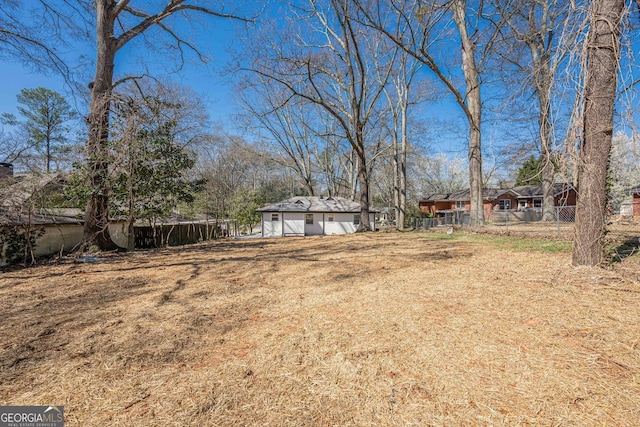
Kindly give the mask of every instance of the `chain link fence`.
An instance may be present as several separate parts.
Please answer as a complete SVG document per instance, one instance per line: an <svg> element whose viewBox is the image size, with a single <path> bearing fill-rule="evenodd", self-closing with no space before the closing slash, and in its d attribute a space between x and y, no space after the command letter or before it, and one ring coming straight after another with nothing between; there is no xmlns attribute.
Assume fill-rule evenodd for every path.
<svg viewBox="0 0 640 427"><path fill-rule="evenodd" d="M435 218L412 218L411 226L417 229L427 230L439 227L465 228L489 233L518 235L542 238L556 238L572 240L573 236L576 211L575 206L561 206L543 214L542 209L504 210L484 211L485 225L479 226L473 224L471 212L464 210L439 211ZM623 204L618 212L612 214L609 218L607 228L608 236L615 241L630 241L637 240L640 244L640 202Z"/></svg>

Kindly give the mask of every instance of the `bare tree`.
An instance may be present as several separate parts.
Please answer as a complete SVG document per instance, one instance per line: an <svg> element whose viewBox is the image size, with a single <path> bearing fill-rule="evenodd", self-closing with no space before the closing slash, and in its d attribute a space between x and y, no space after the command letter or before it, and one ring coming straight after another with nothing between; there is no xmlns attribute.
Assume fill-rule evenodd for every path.
<svg viewBox="0 0 640 427"><path fill-rule="evenodd" d="M555 77L577 38L582 33L580 26L582 22L572 2L561 0L511 0L494 2L502 22L506 24L510 30L501 41L501 58L516 67L519 83L526 87L533 86L537 103L539 149L542 163L541 180L543 195L543 220L549 221L555 219L554 180L556 169L554 162L555 153L554 146L554 115L552 109L552 100ZM520 48L525 48L529 54L526 60L519 52ZM507 72L513 72L513 68L508 68Z"/></svg>
<svg viewBox="0 0 640 427"><path fill-rule="evenodd" d="M264 140L275 149L276 156L269 156L283 166L289 168L300 177L309 195L315 195L314 181L313 177L315 167L313 159L317 144L319 139L310 126L311 119L307 101L292 102L287 95L282 93L272 80L265 80L262 84L252 85L244 88L242 96L241 105L249 114L247 127L251 132Z"/></svg>
<svg viewBox="0 0 640 427"><path fill-rule="evenodd" d="M235 142L223 135L211 135L209 143L199 147L198 156L196 167L199 177L206 181L204 193L201 197L201 208L209 218L214 218L216 226L229 218L233 200L238 190L244 186L250 167L246 152L240 142Z"/></svg>
<svg viewBox="0 0 640 427"><path fill-rule="evenodd" d="M393 201L397 230L404 230L404 223L407 206L407 155L409 148L409 113L410 107L426 98L425 91L416 88L417 74L420 68L419 62L403 51L398 57L397 69L390 81L391 89L384 89L389 105L389 111L391 118L391 124L390 135L392 140L393 178Z"/></svg>
<svg viewBox="0 0 640 427"><path fill-rule="evenodd" d="M247 142L236 136L218 134L210 136L211 142L198 147L197 176L205 180L205 188L198 198L199 210L216 223L215 230L223 226L224 222L234 218L238 213L238 201L248 202L274 203L293 196L305 194L302 182L290 169L284 168L269 157L269 149L263 149L258 145ZM242 216L246 219L252 216L244 209Z"/></svg>
<svg viewBox="0 0 640 427"><path fill-rule="evenodd" d="M640 184L640 146L635 138L627 136L624 132L617 131L612 139L612 144L609 168L609 177L611 184L609 191L610 201L613 212L619 212L621 205L631 201L632 198L628 191L632 188Z"/></svg>
<svg viewBox="0 0 640 427"><path fill-rule="evenodd" d="M313 155L324 182L328 196L350 197L354 199L357 189L357 175L355 159L352 147L341 138L336 130L336 123L326 113L318 115L318 119L321 124L317 130L322 142L316 146L316 151Z"/></svg>
<svg viewBox="0 0 640 427"><path fill-rule="evenodd" d="M444 3L433 1L414 0L406 2L397 2L390 0L379 0L372 2L357 2L368 24L383 33L391 40L431 70L452 95L463 112L469 127L468 153L471 214L471 225L480 225L484 223L482 184L481 124L482 120L481 85L479 65L484 55L476 50L484 37L484 51L488 51L493 41L478 24L482 19L482 0L477 8L471 8L465 0L452 0ZM451 55L436 51L439 42L446 40L450 41L451 33L447 24L449 18L455 25L460 45L461 60L460 67L464 83L460 86L454 77L448 73L447 62ZM387 17L389 13L395 14L397 19L389 24Z"/></svg>
<svg viewBox="0 0 640 427"><path fill-rule="evenodd" d="M7 163L13 163L22 157L24 153L33 148L33 141L30 141L24 128L18 129L16 127L18 123L17 119L14 114L5 113L0 116L0 162Z"/></svg>
<svg viewBox="0 0 640 427"><path fill-rule="evenodd" d="M77 34L80 29L72 20L59 16L50 27L52 14L47 1L43 1L33 8L14 0L1 0L0 5L0 58L20 61L28 68L55 72L63 77L68 83L72 79L69 67L61 56L59 50L68 41L61 35L70 30Z"/></svg>
<svg viewBox="0 0 640 427"><path fill-rule="evenodd" d="M94 81L90 84L91 94L90 112L87 118L89 130L86 152L88 167L88 184L93 190L86 207L83 241L84 246L95 244L102 249L114 249L115 245L111 240L108 229L108 192L107 173L110 164L104 153L109 139L110 106L114 84L114 67L116 54L134 39L153 27L157 28L173 41L181 53L185 54L184 50L190 50L201 56L196 46L181 36L165 22L169 17L188 19L189 15L200 14L212 17L243 19L233 14L225 13L223 3L216 9L206 6L207 2L192 2L184 0L167 0L166 4L152 12L147 11L153 7L135 6L133 0L96 0L93 4L93 12L95 16L96 42L96 64Z"/></svg>
<svg viewBox="0 0 640 427"><path fill-rule="evenodd" d="M577 166L578 170L576 218L574 244L572 258L573 265L584 265L595 266L604 263L604 241L608 208L606 186L613 131L613 116L617 85L617 75L620 58L620 32L625 4L625 0L600 0L591 2L590 9L589 30L586 41L586 56L582 138Z"/></svg>
<svg viewBox="0 0 640 427"><path fill-rule="evenodd" d="M423 196L436 193L441 194L445 194L463 190L468 182L468 172L465 159L458 156L451 158L442 153L433 157L422 157L415 160L416 165L414 173L420 184L419 189Z"/></svg>
<svg viewBox="0 0 640 427"><path fill-rule="evenodd" d="M379 101L384 87L393 67L393 58L388 58L389 51L371 31L359 24L353 15L358 12L351 0L328 0L324 2L310 0L304 10L300 5L297 10L298 24L307 26L297 31L297 46L279 41L270 43L272 49L269 53L260 52L254 60L254 64L246 70L277 82L295 98L301 98L311 103L335 120L339 136L349 142L355 155L354 162L357 166L360 195L361 219L358 231L370 231L369 214L370 204L369 195L370 165L367 151L371 150L368 138L377 118ZM380 75L385 76L381 81Z"/></svg>

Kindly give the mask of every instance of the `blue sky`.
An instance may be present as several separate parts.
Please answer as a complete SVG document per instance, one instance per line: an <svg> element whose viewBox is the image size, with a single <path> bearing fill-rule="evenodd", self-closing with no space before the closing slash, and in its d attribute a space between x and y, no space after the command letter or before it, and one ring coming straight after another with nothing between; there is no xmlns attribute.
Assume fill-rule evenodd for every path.
<svg viewBox="0 0 640 427"><path fill-rule="evenodd" d="M237 21L221 19L212 19L206 32L189 32L190 24L183 21L175 27L183 34L188 34L211 60L206 64L200 63L194 55L190 55L183 69L176 73L166 73L173 67L163 56L144 49L145 41L154 39L152 35L145 40L139 37L119 51L116 57L116 79L124 75L139 74L143 63L150 63L153 76L168 78L179 84L190 87L203 99L211 117L212 124L221 124L230 131L234 131L231 116L236 112L233 97L233 90L223 74L224 67L230 59L227 49L234 46L238 31L243 31L243 25ZM18 114L16 96L22 89L42 86L62 93L72 105L76 104L83 115L87 113L81 99L74 99L74 94L59 75L51 73L47 74L29 69L18 62L4 62L0 68L0 113ZM84 57L85 63L90 64L78 80L85 88L93 76L93 63L94 47L92 42L76 41L74 45L66 48L71 51L69 65L74 66L80 56ZM450 98L424 108L427 115L431 115L433 111L445 112L445 120L462 115L459 108ZM442 146L442 151L465 156L464 141L458 141L460 133L455 131ZM274 11L266 15L280 16L278 10L282 5L276 1L272 6Z"/></svg>
<svg viewBox="0 0 640 427"><path fill-rule="evenodd" d="M0 68L0 113L12 113L17 115L17 105L16 96L22 89L40 87L45 87L56 91L64 95L71 104L73 96L61 77L54 74L46 74L39 72L35 72L26 68L19 63L3 62ZM183 85L190 87L203 98L214 122L226 120L230 110L231 89L220 74L215 66L209 65L195 66L190 64L185 72L171 76L173 80ZM227 57L221 51L219 57Z"/></svg>
<svg viewBox="0 0 640 427"><path fill-rule="evenodd" d="M226 49L234 44L238 23L226 20L217 19L210 20L211 26L206 32L189 34L196 37L196 43L211 59L208 64L200 64L192 54L182 71L166 76L177 83L190 87L203 98L211 116L212 123L221 124L229 130L234 131L230 116L234 113L233 93L231 88L221 73L229 58ZM15 62L3 62L0 68L0 113L17 113L16 95L24 88L45 87L61 92L73 104L73 99L70 89L64 85L62 78L53 74L47 75L30 70ZM463 124L456 129L445 131L437 128L429 138L433 151L442 151L449 155L460 155L466 158L466 131L460 108L449 98L422 107L425 118L436 118ZM143 44L143 40L137 40L135 45L120 51L116 58L116 71L123 75L139 72L142 61L152 63L152 72L159 76L172 67L163 56L140 48ZM498 147L503 144L513 142L505 140L505 133L500 130L500 126L488 121L484 124L483 144L485 148ZM75 58L83 54L91 63L93 45L78 43L71 56ZM89 67L81 81L85 87L92 77L92 71ZM188 32L189 23L176 27L181 31ZM491 94L485 90L483 95L486 101ZM80 110L85 115L87 110Z"/></svg>
<svg viewBox="0 0 640 427"><path fill-rule="evenodd" d="M141 69L140 62L147 62L151 64L151 71L154 76L169 79L177 83L191 88L202 97L209 111L213 122L225 122L231 111L231 89L221 74L224 65L229 59L226 49L233 41L237 24L220 19L215 19L204 37L197 40L197 45L211 60L205 64L199 62L194 55L189 55L183 69L175 73L170 73L172 65L165 59L151 51L146 53L144 48L140 49L143 40L135 40L135 44L128 45L119 51L116 57L116 79L124 75L137 74ZM16 95L24 88L46 87L64 95L70 104L74 104L74 95L61 76L30 69L19 61L0 61L0 113L8 113L17 114L17 106ZM74 52L67 55L71 67L81 55L87 58L89 64L77 81L85 88L93 76L93 43L87 40L68 49ZM80 99L79 107L84 114L83 107ZM137 48L137 54L128 47Z"/></svg>
<svg viewBox="0 0 640 427"><path fill-rule="evenodd" d="M34 73L24 67L20 63L8 62L3 62L0 68L0 112L17 114L16 106L17 106L16 96L23 88L32 88L42 86L56 91L62 93L66 92L62 79L54 75L48 76L38 73Z"/></svg>

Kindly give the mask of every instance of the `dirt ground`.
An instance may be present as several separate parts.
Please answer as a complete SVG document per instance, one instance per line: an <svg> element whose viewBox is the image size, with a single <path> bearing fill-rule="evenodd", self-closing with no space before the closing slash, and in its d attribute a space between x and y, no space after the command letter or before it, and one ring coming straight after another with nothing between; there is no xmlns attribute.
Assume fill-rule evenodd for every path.
<svg viewBox="0 0 640 427"><path fill-rule="evenodd" d="M0 405L64 405L67 426L482 426L487 425L640 426L640 255L634 255L606 270L570 267L570 254L542 252L490 236L459 237L457 230L451 238L429 233L374 233L344 236L224 241L132 254L118 254L0 273Z"/></svg>

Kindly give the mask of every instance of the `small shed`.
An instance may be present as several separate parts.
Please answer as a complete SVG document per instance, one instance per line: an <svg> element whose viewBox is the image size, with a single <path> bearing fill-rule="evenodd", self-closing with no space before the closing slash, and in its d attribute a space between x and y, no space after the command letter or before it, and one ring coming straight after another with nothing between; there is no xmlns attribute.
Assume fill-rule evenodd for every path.
<svg viewBox="0 0 640 427"><path fill-rule="evenodd" d="M361 207L359 203L340 197L306 197L298 196L257 209L262 212L262 237L269 237L317 235L331 235L351 233L355 232L360 223L361 213ZM375 229L375 216L376 210L370 208L369 219L372 229Z"/></svg>

